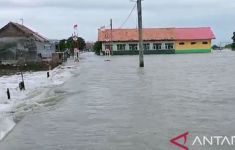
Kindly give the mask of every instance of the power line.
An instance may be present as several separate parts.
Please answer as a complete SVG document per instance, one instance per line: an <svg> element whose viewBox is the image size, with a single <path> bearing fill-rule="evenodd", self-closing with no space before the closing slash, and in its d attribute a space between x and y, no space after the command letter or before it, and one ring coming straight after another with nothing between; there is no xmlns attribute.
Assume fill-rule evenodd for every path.
<svg viewBox="0 0 235 150"><path fill-rule="evenodd" d="M131 15L135 9L137 5L138 4L135 4L132 9L129 15L128 16L119 28L119 29L123 27L129 19Z"/></svg>

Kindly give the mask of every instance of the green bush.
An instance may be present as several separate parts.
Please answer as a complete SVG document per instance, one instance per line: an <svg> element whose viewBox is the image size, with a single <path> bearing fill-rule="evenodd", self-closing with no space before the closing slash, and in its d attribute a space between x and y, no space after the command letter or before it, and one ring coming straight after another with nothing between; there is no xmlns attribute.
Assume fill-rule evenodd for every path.
<svg viewBox="0 0 235 150"><path fill-rule="evenodd" d="M100 55L100 51L102 50L102 42L98 41L96 42L95 42L93 47L95 54Z"/></svg>

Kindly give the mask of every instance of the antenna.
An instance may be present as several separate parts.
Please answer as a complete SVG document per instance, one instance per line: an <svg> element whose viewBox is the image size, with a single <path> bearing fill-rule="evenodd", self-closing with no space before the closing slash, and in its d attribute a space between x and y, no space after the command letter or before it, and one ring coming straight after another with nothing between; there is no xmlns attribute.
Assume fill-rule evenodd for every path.
<svg viewBox="0 0 235 150"><path fill-rule="evenodd" d="M24 22L24 19L22 18L20 18L21 23L23 26Z"/></svg>

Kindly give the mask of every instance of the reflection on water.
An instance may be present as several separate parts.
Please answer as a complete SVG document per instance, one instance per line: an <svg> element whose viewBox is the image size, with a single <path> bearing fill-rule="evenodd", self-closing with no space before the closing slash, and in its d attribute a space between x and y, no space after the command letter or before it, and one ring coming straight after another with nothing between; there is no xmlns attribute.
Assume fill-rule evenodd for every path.
<svg viewBox="0 0 235 150"><path fill-rule="evenodd" d="M66 83L63 87L57 87L57 92L63 92L65 88L71 95L66 96L62 104L58 104L56 110L42 110L24 118L15 129L0 145L0 150L17 150L44 149L53 150L64 149L75 150L79 149L96 150L107 150L111 149L120 150L132 150L155 149L159 150L174 149L178 148L170 144L168 140L176 135L189 131L191 135L229 135L227 136L235 135L235 108L235 82L234 78L235 70L233 66L235 63L235 53L230 51L220 51L210 54L163 55L153 55L145 56L145 69L138 69L138 56L116 56L112 57L110 62L104 61L104 57L100 57L89 54L83 55L80 66L79 74ZM189 149L216 149L231 150L235 147L195 147Z"/></svg>

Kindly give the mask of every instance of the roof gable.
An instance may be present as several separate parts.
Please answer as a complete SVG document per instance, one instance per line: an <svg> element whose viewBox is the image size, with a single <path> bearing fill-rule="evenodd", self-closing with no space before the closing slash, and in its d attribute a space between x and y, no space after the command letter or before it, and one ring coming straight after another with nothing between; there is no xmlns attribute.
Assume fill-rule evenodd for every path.
<svg viewBox="0 0 235 150"><path fill-rule="evenodd" d="M23 25L21 25L17 23L9 22L7 25L0 29L0 37L30 37L36 40L37 41L44 42L48 41L47 39L35 32Z"/></svg>
<svg viewBox="0 0 235 150"><path fill-rule="evenodd" d="M9 23L8 24L4 26L4 27L0 29L0 37L19 37L26 36L24 32L15 26L13 25L15 24Z"/></svg>

